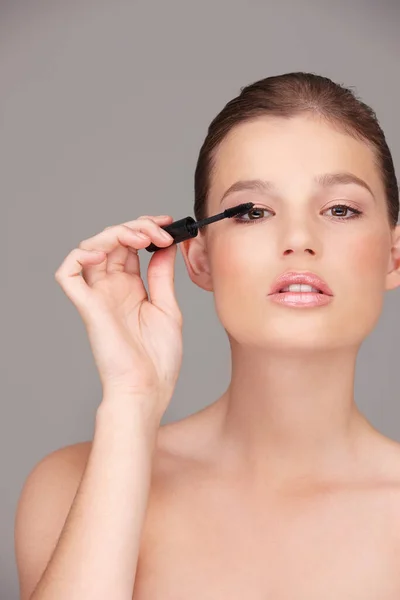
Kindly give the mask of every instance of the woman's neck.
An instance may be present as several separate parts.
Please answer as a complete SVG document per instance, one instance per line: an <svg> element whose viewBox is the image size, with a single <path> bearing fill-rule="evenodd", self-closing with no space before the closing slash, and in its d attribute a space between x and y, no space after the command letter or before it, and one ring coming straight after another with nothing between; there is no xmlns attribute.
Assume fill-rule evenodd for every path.
<svg viewBox="0 0 400 600"><path fill-rule="evenodd" d="M232 373L230 385L218 402L220 406L221 439L225 460L234 468L242 468L250 477L263 479L267 476L279 485L302 479L321 481L351 475L355 469L366 431L373 429L354 403L354 379L357 350L303 351L298 349L292 353L285 349L257 355L253 352L245 352L242 347L232 347Z"/></svg>

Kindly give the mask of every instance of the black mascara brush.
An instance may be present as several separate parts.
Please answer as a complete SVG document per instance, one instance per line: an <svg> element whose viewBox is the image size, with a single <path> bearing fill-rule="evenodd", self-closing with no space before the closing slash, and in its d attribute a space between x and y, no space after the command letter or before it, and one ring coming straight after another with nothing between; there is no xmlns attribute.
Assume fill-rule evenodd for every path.
<svg viewBox="0 0 400 600"><path fill-rule="evenodd" d="M227 209L223 212L202 220L196 221L191 216L175 221L168 225L160 227L169 233L174 239L173 244L175 244L190 238L196 237L200 228L217 221L246 213L254 206L254 203L249 202ZM152 252L162 249L164 249L152 243L145 248L147 251Z"/></svg>

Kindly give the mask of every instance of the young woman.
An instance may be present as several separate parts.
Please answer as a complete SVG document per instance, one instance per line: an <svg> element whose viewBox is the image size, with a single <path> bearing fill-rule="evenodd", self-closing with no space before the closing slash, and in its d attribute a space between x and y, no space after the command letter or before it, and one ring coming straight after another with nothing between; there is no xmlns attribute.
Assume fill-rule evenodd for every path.
<svg viewBox="0 0 400 600"><path fill-rule="evenodd" d="M83 317L102 382L103 397L97 411L93 441L61 448L39 461L26 480L18 505L14 536L22 600L234 600L283 599L398 600L400 596L400 444L379 433L358 410L353 397L357 351L380 317L385 292L400 285L399 193L391 155L374 112L349 90L324 77L306 73L290 73L261 80L242 89L240 95L228 103L210 125L195 171L195 217L199 219L248 201L255 205L247 214L217 222L179 245L192 282L213 294L217 313L230 341L232 372L228 388L215 402L185 419L160 427L160 421L172 397L181 366L182 350L182 318L173 290L176 245L161 237L161 227L173 221L171 216L144 216L110 228L84 241L67 256L55 277ZM163 247L151 257L148 269L149 296L142 282L137 251L152 242Z"/></svg>

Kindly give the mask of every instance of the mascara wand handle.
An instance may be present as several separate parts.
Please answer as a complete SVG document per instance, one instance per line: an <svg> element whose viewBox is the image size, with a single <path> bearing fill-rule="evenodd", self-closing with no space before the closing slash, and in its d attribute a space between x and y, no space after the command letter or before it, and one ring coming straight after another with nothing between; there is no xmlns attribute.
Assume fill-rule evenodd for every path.
<svg viewBox="0 0 400 600"><path fill-rule="evenodd" d="M189 216L188 217L175 221L168 225L160 227L170 234L174 239L173 244L175 244L190 238L197 236L198 232L198 228L193 226L197 221L193 218ZM145 248L148 252L153 252L157 250L164 249L152 243Z"/></svg>

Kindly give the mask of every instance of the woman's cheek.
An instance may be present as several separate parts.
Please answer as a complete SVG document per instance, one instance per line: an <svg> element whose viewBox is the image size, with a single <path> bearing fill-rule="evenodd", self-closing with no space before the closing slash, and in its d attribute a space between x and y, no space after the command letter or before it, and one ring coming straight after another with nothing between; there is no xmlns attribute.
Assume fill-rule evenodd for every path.
<svg viewBox="0 0 400 600"><path fill-rule="evenodd" d="M213 259L212 270L217 274L229 281L232 276L244 275L248 267L250 258L249 253L250 249L246 249L245 245L239 243L239 239L232 236L221 236L220 238L216 239L211 252L210 255ZM253 250L253 260L254 258L254 248Z"/></svg>
<svg viewBox="0 0 400 600"><path fill-rule="evenodd" d="M343 265L343 289L347 289L345 313L352 323L353 333L359 329L360 339L371 331L375 327L382 311L385 287L384 286L387 266L389 247L382 234L372 232L356 238L342 247L341 254ZM341 278L339 274L339 286Z"/></svg>
<svg viewBox="0 0 400 600"><path fill-rule="evenodd" d="M257 274L257 257L260 262L260 256L256 257L254 248L246 247L246 244L241 244L231 236L217 238L210 253L212 259L211 269L213 282L213 291L217 299L224 303L229 302L232 307L236 305L236 301L250 301L254 293L254 288L259 280ZM268 273L264 271L264 281L267 282L268 278Z"/></svg>
<svg viewBox="0 0 400 600"><path fill-rule="evenodd" d="M360 283L365 282L367 286L372 285L375 290L379 283L384 281L390 250L390 241L387 235L372 232L356 239L343 247L347 260L348 267L347 272L358 279Z"/></svg>

